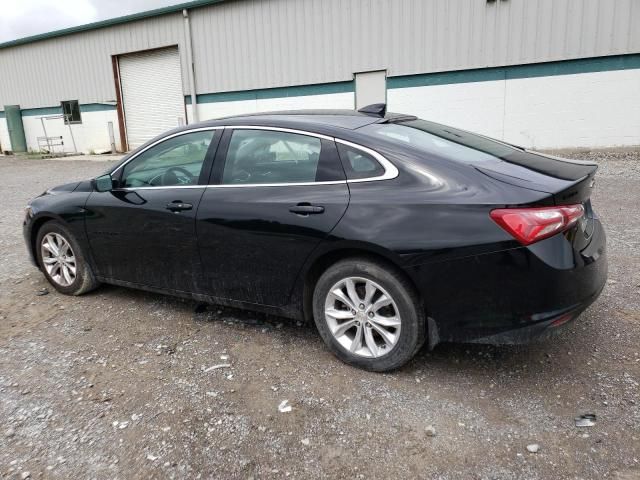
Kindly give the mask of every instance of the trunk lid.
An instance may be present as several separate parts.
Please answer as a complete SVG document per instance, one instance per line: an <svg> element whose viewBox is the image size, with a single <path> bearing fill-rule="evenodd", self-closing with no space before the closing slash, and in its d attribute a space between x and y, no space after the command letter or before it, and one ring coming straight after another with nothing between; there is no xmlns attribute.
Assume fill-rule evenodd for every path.
<svg viewBox="0 0 640 480"><path fill-rule="evenodd" d="M551 194L556 205L584 203L590 198L595 181L594 177L598 167L593 163L569 160L524 150L514 150L507 154L489 161L485 161L475 166L478 171L496 180L509 184Z"/></svg>

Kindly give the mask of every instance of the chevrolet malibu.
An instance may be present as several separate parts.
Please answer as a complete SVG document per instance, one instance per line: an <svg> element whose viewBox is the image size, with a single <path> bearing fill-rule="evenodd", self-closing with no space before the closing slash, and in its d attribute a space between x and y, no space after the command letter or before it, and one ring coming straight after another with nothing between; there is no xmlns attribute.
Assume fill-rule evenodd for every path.
<svg viewBox="0 0 640 480"><path fill-rule="evenodd" d="M375 371L394 370L409 361L426 341L430 348L441 342L522 343L545 336L575 318L597 298L606 280L605 233L590 201L597 165L552 157L464 131L405 115L386 113L385 105L373 105L358 111L301 111L246 115L190 125L163 134L134 151L101 177L51 188L27 206L23 233L32 260L60 293L80 296L104 282L314 322L324 342L337 357L351 365Z"/></svg>

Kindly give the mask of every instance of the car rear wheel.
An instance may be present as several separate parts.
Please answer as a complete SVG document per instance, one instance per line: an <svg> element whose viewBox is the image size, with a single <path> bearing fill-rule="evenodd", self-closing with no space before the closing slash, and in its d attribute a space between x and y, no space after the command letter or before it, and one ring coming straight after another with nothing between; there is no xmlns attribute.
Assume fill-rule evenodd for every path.
<svg viewBox="0 0 640 480"><path fill-rule="evenodd" d="M66 227L58 222L52 221L42 226L38 233L36 242L38 261L45 276L55 289L67 295L80 295L96 288L99 284L92 272L78 243Z"/></svg>
<svg viewBox="0 0 640 480"><path fill-rule="evenodd" d="M385 265L368 259L355 258L341 261L330 267L319 279L316 285L313 298L314 320L322 338L335 355L348 364L373 371L386 371L398 368L410 360L424 343L426 335L424 310L411 284L396 270Z"/></svg>

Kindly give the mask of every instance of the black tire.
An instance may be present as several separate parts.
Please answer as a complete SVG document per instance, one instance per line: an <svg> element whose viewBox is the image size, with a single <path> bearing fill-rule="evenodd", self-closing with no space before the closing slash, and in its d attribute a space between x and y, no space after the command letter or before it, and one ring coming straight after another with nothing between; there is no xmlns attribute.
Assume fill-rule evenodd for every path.
<svg viewBox="0 0 640 480"><path fill-rule="evenodd" d="M340 261L328 268L317 281L313 296L313 306L314 320L321 336L331 351L340 359L346 363L356 367L372 371L381 372L397 369L414 357L426 340L426 326L425 313L419 298L410 282L398 271L391 266L366 258L352 258ZM349 277L357 277L373 281L385 290L394 300L401 320L399 338L389 352L377 357L366 357L352 353L336 339L332 333L325 317L325 302L330 289L339 282Z"/></svg>
<svg viewBox="0 0 640 480"><path fill-rule="evenodd" d="M86 260L85 256L77 241L66 226L59 222L55 221L49 221L40 228L37 234L35 246L38 263L41 270L51 285L58 291L67 295L81 295L97 288L101 284L95 278L90 266ZM54 233L63 237L70 245L75 258L76 272L74 281L68 285L64 286L55 281L46 269L43 261L42 248L43 239L46 235Z"/></svg>

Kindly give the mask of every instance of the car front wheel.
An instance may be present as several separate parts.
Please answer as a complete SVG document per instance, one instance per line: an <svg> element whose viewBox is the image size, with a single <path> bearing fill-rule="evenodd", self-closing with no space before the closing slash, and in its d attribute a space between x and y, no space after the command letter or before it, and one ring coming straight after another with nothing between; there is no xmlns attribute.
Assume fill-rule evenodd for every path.
<svg viewBox="0 0 640 480"><path fill-rule="evenodd" d="M45 276L57 291L69 295L80 295L96 288L100 284L95 278L76 240L66 227L59 222L51 221L43 225L38 232L36 245L38 261Z"/></svg>
<svg viewBox="0 0 640 480"><path fill-rule="evenodd" d="M396 270L381 263L367 259L347 259L334 264L320 277L316 285L313 298L314 321L323 339L333 353L346 363L372 371L386 371L398 368L410 360L424 343L426 331L424 312L411 284Z"/></svg>

